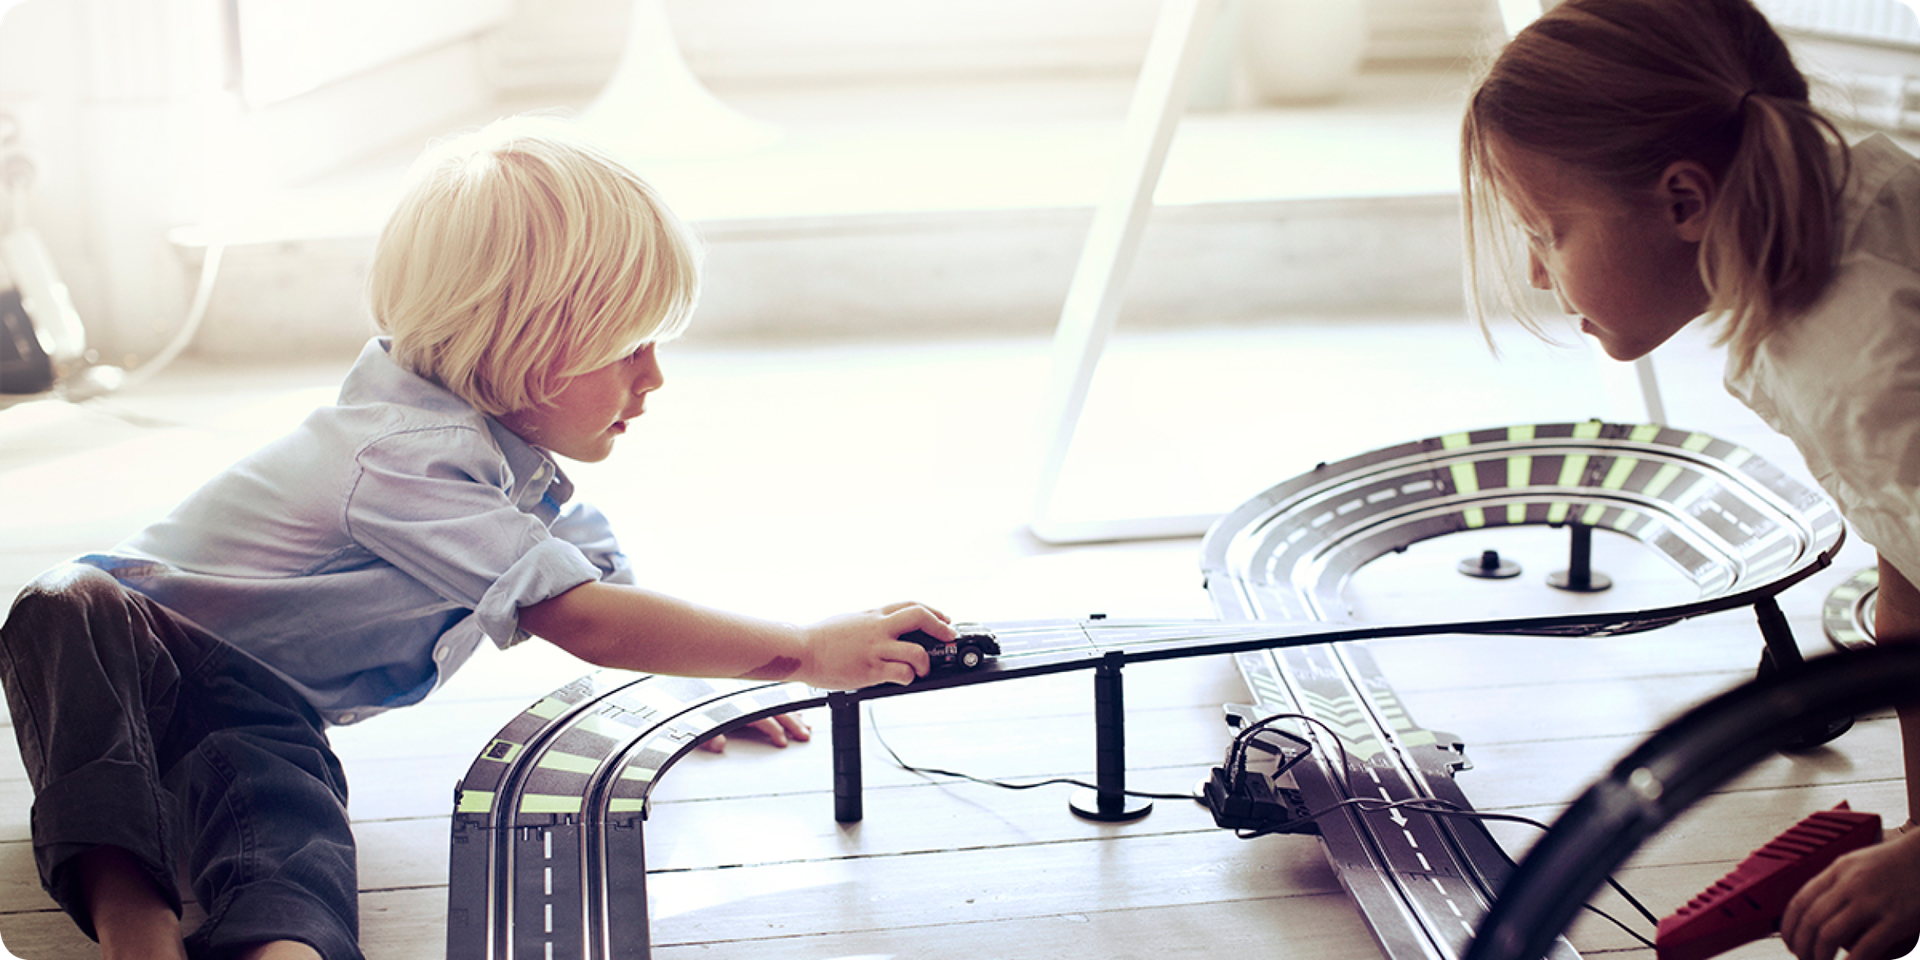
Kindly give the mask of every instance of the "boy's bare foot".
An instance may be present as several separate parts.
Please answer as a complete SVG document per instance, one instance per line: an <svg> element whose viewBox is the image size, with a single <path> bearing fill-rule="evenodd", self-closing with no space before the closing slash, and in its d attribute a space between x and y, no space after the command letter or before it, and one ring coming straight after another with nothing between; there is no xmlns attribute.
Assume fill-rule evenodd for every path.
<svg viewBox="0 0 1920 960"><path fill-rule="evenodd" d="M307 944L295 941L278 941L260 945L244 955L244 960L320 960L319 954Z"/></svg>
<svg viewBox="0 0 1920 960"><path fill-rule="evenodd" d="M118 847L101 846L82 854L75 862L104 960L135 958L139 960L186 960L178 917L135 858Z"/></svg>

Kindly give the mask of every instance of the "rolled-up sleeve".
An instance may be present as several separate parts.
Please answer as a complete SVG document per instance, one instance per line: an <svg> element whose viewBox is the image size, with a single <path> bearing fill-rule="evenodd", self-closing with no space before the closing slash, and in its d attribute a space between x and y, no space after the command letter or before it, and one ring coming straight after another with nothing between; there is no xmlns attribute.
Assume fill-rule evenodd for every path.
<svg viewBox="0 0 1920 960"><path fill-rule="evenodd" d="M575 587L601 578L601 571L572 544L561 539L547 539L525 554L484 594L476 608L476 615L483 630L498 647L505 648L527 639L529 635L518 627L518 610L559 595Z"/></svg>
<svg viewBox="0 0 1920 960"><path fill-rule="evenodd" d="M595 507L582 503L573 503L564 509L551 528L552 534L575 545L590 562L601 571L601 579L612 583L633 584L636 579L627 557L622 550L607 518Z"/></svg>
<svg viewBox="0 0 1920 960"><path fill-rule="evenodd" d="M502 648L526 639L518 626L518 610L604 576L606 572L575 543L555 535L541 518L518 509L510 496L511 478L505 462L484 432L446 427L391 435L362 449L358 455L359 475L347 500L347 526L353 540L454 604L474 610L485 633Z"/></svg>

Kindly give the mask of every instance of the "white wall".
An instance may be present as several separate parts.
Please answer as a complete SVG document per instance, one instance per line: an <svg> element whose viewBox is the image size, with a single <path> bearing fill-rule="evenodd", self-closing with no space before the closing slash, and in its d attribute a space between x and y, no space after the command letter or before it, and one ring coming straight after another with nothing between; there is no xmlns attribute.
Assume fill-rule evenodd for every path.
<svg viewBox="0 0 1920 960"><path fill-rule="evenodd" d="M169 242L172 231L253 220L284 193L391 152L411 153L424 138L475 118L502 97L584 101L614 69L631 0L234 0L25 0L0 19L0 110L15 112L40 171L30 207L92 336L111 362L132 363L160 349L186 309L196 252ZM1131 76L1144 51L1160 0L666 0L682 48L692 68L713 86L1077 73ZM1377 61L1463 56L1479 35L1493 0L1371 0ZM238 36L227 27L229 9L248 19ZM286 69L271 74L247 70L263 60ZM372 22L405 35L364 35Z"/></svg>
<svg viewBox="0 0 1920 960"><path fill-rule="evenodd" d="M830 82L873 77L1132 73L1139 66L1160 0L666 0L682 51L693 70L715 87L754 82ZM496 82L507 89L576 88L604 80L618 57L629 0L517 0L506 24L491 40ZM1325 0L1334 3L1368 3L1373 24L1372 57L1377 61L1444 60L1471 54L1491 14L1493 0Z"/></svg>

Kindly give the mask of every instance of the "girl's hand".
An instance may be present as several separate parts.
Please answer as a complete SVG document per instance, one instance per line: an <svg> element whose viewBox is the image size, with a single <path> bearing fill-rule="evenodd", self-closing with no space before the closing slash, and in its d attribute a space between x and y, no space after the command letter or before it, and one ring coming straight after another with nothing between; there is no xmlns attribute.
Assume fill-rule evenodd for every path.
<svg viewBox="0 0 1920 960"><path fill-rule="evenodd" d="M928 652L918 644L897 639L902 634L918 629L944 641L956 635L945 614L919 603L904 602L873 610L831 618L802 629L803 643L808 655L794 678L827 690L851 690L882 683L908 684L931 669Z"/></svg>
<svg viewBox="0 0 1920 960"><path fill-rule="evenodd" d="M1892 960L1911 950L1920 932L1920 831L1913 831L1843 856L1807 883L1789 903L1780 923L1783 941L1799 960L1833 960L1844 948L1848 960Z"/></svg>

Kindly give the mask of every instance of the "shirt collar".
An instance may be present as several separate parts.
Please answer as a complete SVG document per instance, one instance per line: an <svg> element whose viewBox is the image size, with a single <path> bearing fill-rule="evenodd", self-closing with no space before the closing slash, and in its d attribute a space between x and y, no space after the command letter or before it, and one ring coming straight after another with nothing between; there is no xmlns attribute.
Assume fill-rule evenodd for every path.
<svg viewBox="0 0 1920 960"><path fill-rule="evenodd" d="M485 415L445 387L402 366L392 357L390 337L376 337L367 343L343 383L338 400L342 406L391 403L439 414L483 421L505 459L513 480L509 494L516 503L532 504L549 497L556 505L564 503L572 496L573 486L549 454L529 444L494 418Z"/></svg>
<svg viewBox="0 0 1920 960"><path fill-rule="evenodd" d="M506 459L514 480L511 496L523 509L543 498L549 498L557 505L567 503L573 492L573 485L550 455L525 441L498 420L488 416L487 426Z"/></svg>

